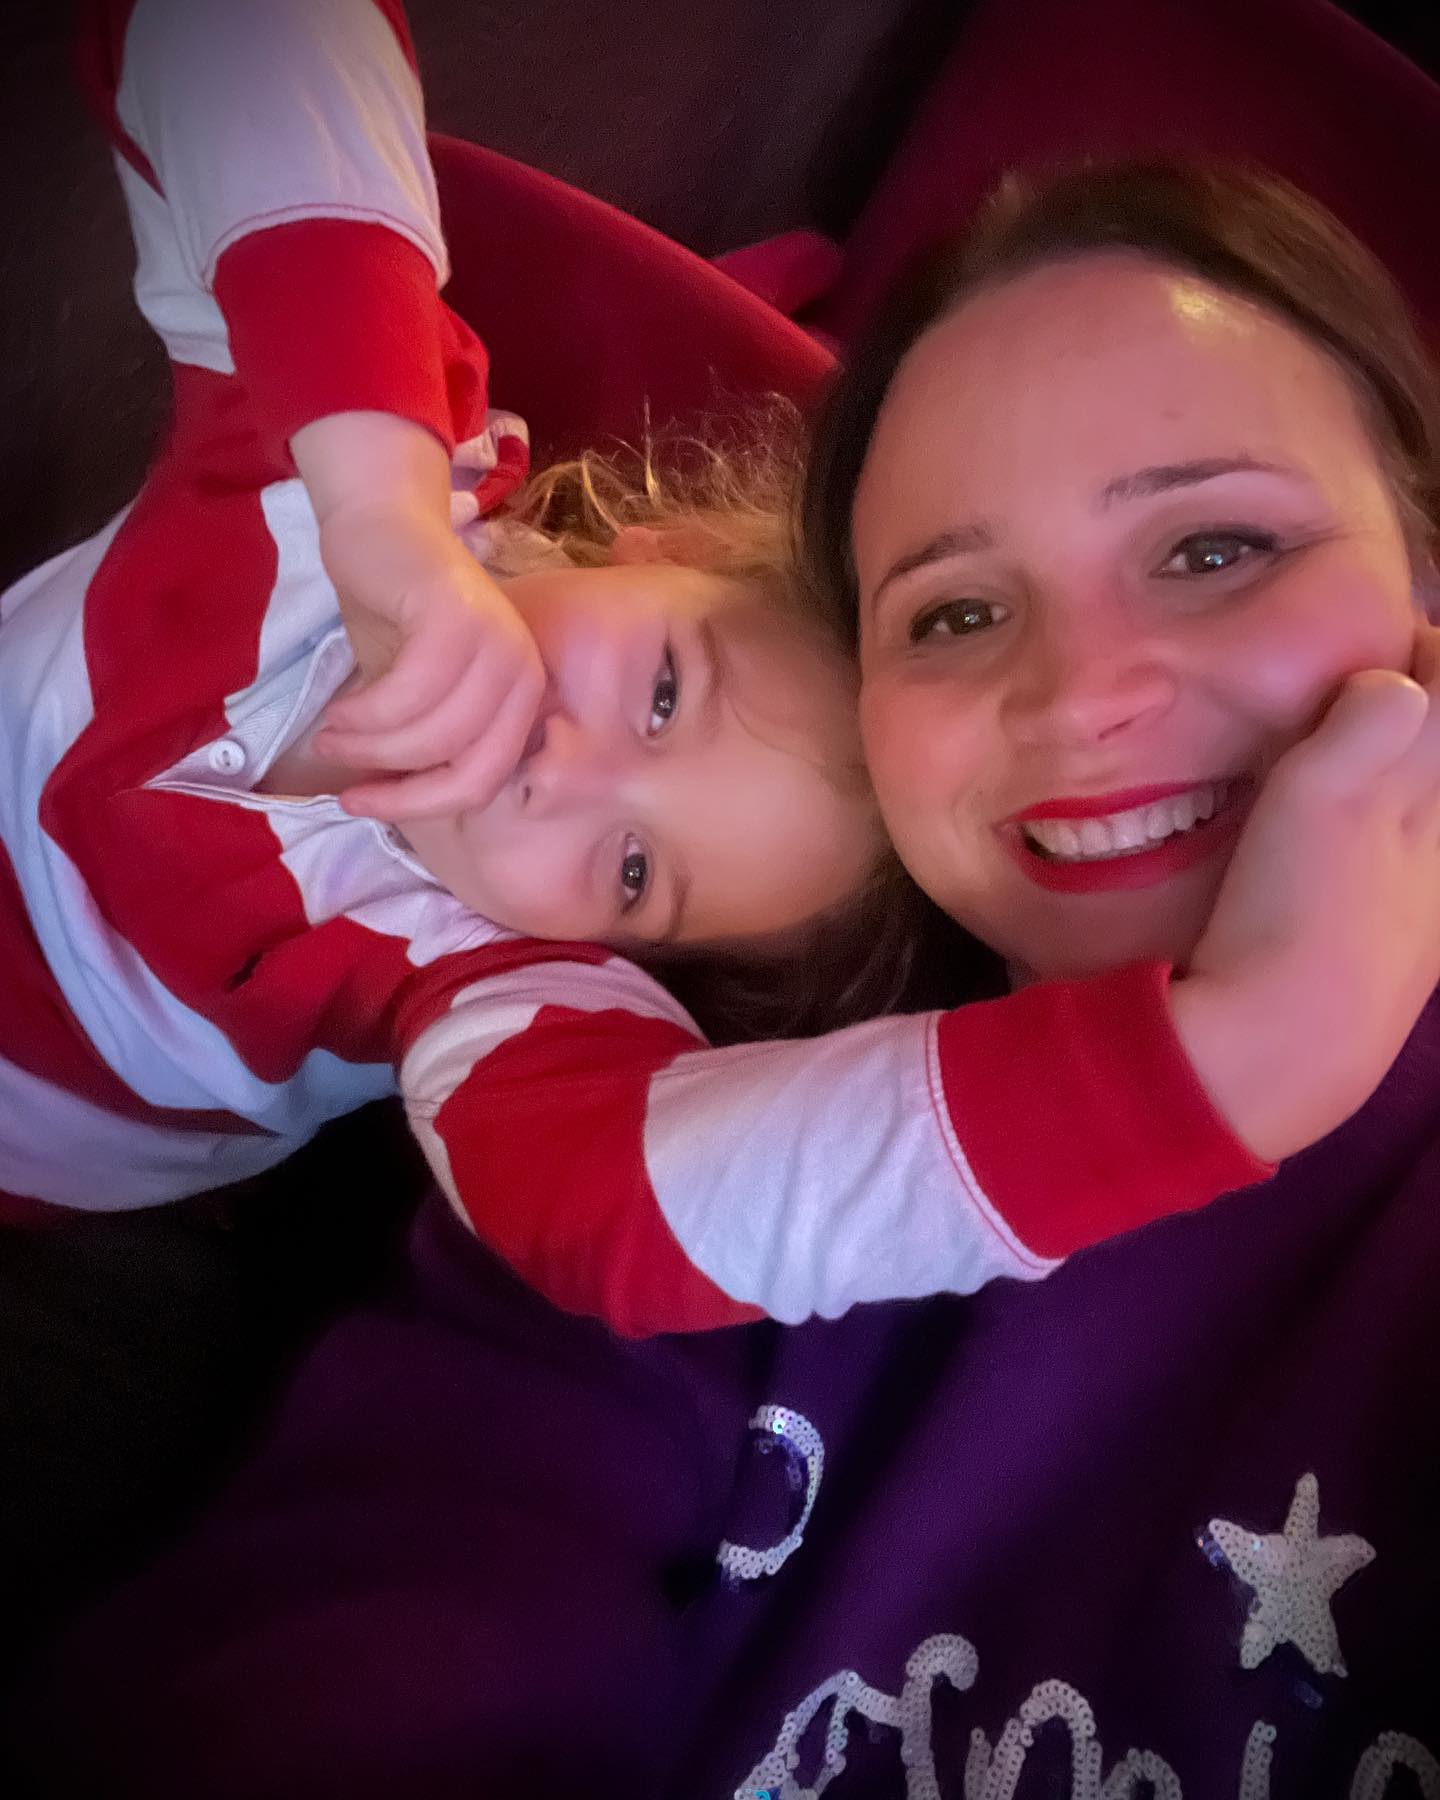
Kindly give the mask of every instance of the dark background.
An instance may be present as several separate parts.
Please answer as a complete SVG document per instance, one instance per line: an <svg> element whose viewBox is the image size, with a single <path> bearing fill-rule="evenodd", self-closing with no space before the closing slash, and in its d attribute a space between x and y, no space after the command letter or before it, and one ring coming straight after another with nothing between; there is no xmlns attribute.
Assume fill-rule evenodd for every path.
<svg viewBox="0 0 1440 1800"><path fill-rule="evenodd" d="M236 1450L299 1342L372 1280L420 1182L418 1155L390 1107L340 1123L253 1193L0 1239L0 1673L65 1606L165 1532ZM805 224L842 235L965 16L965 0L409 0L433 126L481 141L590 190L707 255ZM56 0L0 0L0 380L0 585L101 525L135 493L167 399L163 359L128 298L133 256L109 155L69 80L69 7ZM1435 74L1437 0L1360 0L1349 9Z"/></svg>

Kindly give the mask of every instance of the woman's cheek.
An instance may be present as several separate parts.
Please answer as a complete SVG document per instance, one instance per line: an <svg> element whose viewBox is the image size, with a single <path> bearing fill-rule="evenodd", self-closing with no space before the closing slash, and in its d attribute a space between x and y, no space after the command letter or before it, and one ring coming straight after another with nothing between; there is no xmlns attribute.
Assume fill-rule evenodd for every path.
<svg viewBox="0 0 1440 1800"><path fill-rule="evenodd" d="M861 693L860 720L865 758L882 812L895 838L905 837L917 850L933 835L949 840L956 808L973 786L983 754L972 710L949 684L917 679L912 675L879 673L866 678Z"/></svg>
<svg viewBox="0 0 1440 1800"><path fill-rule="evenodd" d="M1289 580L1284 596L1274 594L1247 624L1243 634L1219 633L1214 648L1217 680L1237 692L1246 710L1276 733L1290 739L1308 730L1348 676L1369 668L1409 670L1419 618L1408 590L1339 572L1328 576L1322 587L1300 575Z"/></svg>

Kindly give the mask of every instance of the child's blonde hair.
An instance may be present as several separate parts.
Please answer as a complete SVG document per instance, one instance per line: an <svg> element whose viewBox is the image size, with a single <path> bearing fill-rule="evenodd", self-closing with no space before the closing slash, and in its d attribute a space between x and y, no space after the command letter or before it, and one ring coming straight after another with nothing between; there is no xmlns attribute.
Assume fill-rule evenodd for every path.
<svg viewBox="0 0 1440 1800"><path fill-rule="evenodd" d="M537 472L506 508L507 519L536 533L575 567L610 565L618 536L631 527L656 532L667 560L746 585L771 608L794 617L846 656L807 581L799 551L798 500L804 474L802 421L794 406L776 396L743 417L684 436L647 434L640 446L620 445L608 453L592 450ZM880 831L877 815L876 850L869 877L853 895L793 930L773 938L635 952L670 985L715 1043L813 1035L893 1009L908 989L924 905ZM844 792L868 791L868 776L858 763L823 767L828 778Z"/></svg>
<svg viewBox="0 0 1440 1800"><path fill-rule="evenodd" d="M577 567L608 565L616 538L628 527L647 528L694 547L705 571L754 584L767 598L819 624L824 617L803 589L796 531L797 503L803 476L803 426L796 408L776 395L739 420L709 421L698 433L658 435L647 431L639 447L621 443L610 453L591 450L537 472L512 500L509 515L543 534Z"/></svg>

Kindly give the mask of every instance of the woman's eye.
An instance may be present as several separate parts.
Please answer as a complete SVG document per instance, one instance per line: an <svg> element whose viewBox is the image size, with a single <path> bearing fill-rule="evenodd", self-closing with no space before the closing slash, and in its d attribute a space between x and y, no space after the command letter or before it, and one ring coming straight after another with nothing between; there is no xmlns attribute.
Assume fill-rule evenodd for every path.
<svg viewBox="0 0 1440 1800"><path fill-rule="evenodd" d="M1277 547L1277 540L1264 533L1211 532L1194 534L1177 544L1158 571L1163 576L1197 577L1226 572L1261 555L1273 552Z"/></svg>
<svg viewBox="0 0 1440 1800"><path fill-rule="evenodd" d="M1008 614L1008 609L995 603L977 600L947 602L923 612L911 622L908 638L913 646L939 638L956 638L975 634L1001 623Z"/></svg>
<svg viewBox="0 0 1440 1800"><path fill-rule="evenodd" d="M646 852L631 840L626 844L620 865L620 885L623 897L622 910L629 912L643 898L649 884L650 872L649 858Z"/></svg>
<svg viewBox="0 0 1440 1800"><path fill-rule="evenodd" d="M667 645L661 669L653 687L651 710L646 728L646 736L657 736L673 718L678 707L679 683L671 649Z"/></svg>

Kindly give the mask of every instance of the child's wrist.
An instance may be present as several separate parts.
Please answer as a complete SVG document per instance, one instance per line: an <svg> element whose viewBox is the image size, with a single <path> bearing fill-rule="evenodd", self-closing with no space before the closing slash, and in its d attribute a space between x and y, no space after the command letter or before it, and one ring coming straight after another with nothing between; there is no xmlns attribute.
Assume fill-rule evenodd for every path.
<svg viewBox="0 0 1440 1800"><path fill-rule="evenodd" d="M1301 1115L1307 1108L1298 1105L1293 1061L1262 1027L1259 1009L1219 976L1190 974L1176 977L1169 985L1168 998L1174 1030L1202 1087L1237 1139L1256 1156L1267 1161L1280 1161L1311 1141Z"/></svg>
<svg viewBox="0 0 1440 1800"><path fill-rule="evenodd" d="M415 510L449 525L450 465L447 450L427 428L397 415L375 412L333 414L304 426L291 438L291 451L318 520L324 525L342 511L355 516L390 513L398 517Z"/></svg>

